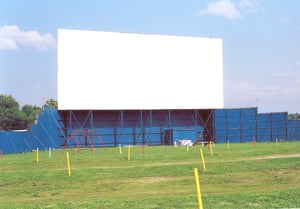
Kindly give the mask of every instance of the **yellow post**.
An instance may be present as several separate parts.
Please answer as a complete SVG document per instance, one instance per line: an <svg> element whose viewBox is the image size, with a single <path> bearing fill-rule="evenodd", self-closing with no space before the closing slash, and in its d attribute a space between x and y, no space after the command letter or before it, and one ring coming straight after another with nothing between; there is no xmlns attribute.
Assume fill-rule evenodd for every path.
<svg viewBox="0 0 300 209"><path fill-rule="evenodd" d="M202 200L200 188L200 183L199 179L198 170L197 168L194 168L194 174L196 186L196 190L197 194L198 202L199 209L203 209Z"/></svg>
<svg viewBox="0 0 300 209"><path fill-rule="evenodd" d="M39 148L37 148L36 151L36 162L38 165L39 161Z"/></svg>
<svg viewBox="0 0 300 209"><path fill-rule="evenodd" d="M200 153L202 162L203 170L206 171L205 161L204 158L202 148L200 148Z"/></svg>
<svg viewBox="0 0 300 209"><path fill-rule="evenodd" d="M66 155L67 153L67 160L68 172L68 176L71 176L70 161L69 158L69 154L67 151Z"/></svg>
<svg viewBox="0 0 300 209"><path fill-rule="evenodd" d="M130 160L130 144L128 147L128 160Z"/></svg>
<svg viewBox="0 0 300 209"><path fill-rule="evenodd" d="M227 148L229 151L229 140L227 140Z"/></svg>
<svg viewBox="0 0 300 209"><path fill-rule="evenodd" d="M210 155L213 156L213 152L212 143L210 141L209 143Z"/></svg>

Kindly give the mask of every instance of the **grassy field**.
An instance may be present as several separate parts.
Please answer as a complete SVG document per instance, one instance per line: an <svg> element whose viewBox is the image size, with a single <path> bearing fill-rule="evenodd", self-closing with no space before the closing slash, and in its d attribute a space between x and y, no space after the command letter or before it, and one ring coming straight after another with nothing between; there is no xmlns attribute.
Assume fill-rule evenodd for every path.
<svg viewBox="0 0 300 209"><path fill-rule="evenodd" d="M119 148L98 148L93 152L88 149L82 149L79 154L74 150L67 150L63 153L59 150L53 151L50 159L47 151L39 152L39 164L36 163L36 152L4 155L0 161L0 208L111 208L126 208L130 209L139 208L151 209L158 208L180 208L184 209L193 208L198 208L197 198L193 172L194 168L198 168L203 204L203 208L300 208L300 142L285 142L283 143L257 143L255 149L252 143L230 144L229 150L225 144L215 144L212 156L207 147L203 149L207 171L203 172L200 154L200 145L190 148L188 153L186 147L144 146L144 154L141 147L131 147L129 161L126 147L122 147L122 154L119 153ZM69 153L71 166L71 176L68 175L66 151Z"/></svg>

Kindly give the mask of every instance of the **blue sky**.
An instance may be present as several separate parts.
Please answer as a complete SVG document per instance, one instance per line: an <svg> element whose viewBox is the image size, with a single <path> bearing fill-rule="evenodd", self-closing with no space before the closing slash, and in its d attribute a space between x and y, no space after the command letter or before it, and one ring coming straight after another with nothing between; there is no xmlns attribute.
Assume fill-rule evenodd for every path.
<svg viewBox="0 0 300 209"><path fill-rule="evenodd" d="M44 97L57 99L57 29L62 28L67 28L102 31L125 32L223 38L224 87L224 96L225 108L250 107L258 106L259 112L274 112L287 111L291 113L300 113L300 0L183 0L88 0L64 0L9 0L0 0L0 94L12 95L21 105L28 104L41 106Z"/></svg>

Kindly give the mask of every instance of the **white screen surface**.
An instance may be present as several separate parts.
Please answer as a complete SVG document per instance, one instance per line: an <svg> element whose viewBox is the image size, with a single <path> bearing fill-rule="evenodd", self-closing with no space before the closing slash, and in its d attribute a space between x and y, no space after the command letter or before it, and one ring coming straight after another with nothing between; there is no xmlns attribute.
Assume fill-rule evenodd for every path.
<svg viewBox="0 0 300 209"><path fill-rule="evenodd" d="M58 34L58 110L91 110L162 109L194 109L223 108L223 77L222 39L177 36L155 35L87 31L77 30L67 30L59 29Z"/></svg>

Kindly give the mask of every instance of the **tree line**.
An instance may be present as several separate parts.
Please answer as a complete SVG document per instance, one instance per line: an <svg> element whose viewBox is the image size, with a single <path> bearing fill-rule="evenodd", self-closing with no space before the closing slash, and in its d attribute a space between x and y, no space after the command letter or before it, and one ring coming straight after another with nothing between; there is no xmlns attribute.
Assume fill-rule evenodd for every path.
<svg viewBox="0 0 300 209"><path fill-rule="evenodd" d="M290 120L300 120L300 114L298 113L294 113L296 114L289 114L288 117Z"/></svg>
<svg viewBox="0 0 300 209"><path fill-rule="evenodd" d="M27 105L20 107L19 103L10 95L1 95L0 93L0 130L17 130L28 129L30 125L34 123L37 119L37 117L42 111L42 107ZM49 99L48 101L47 99L45 106L55 108L57 108L57 101L53 99Z"/></svg>

